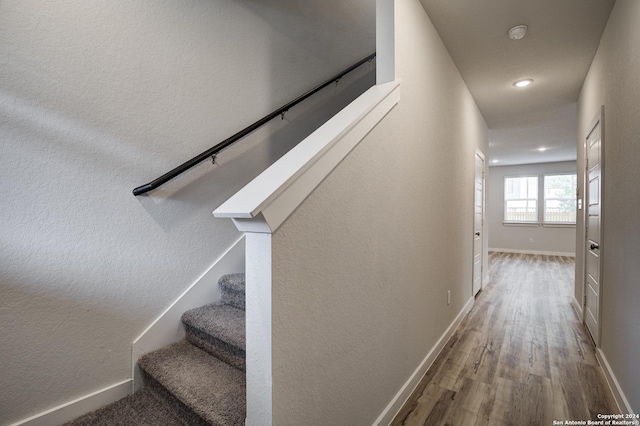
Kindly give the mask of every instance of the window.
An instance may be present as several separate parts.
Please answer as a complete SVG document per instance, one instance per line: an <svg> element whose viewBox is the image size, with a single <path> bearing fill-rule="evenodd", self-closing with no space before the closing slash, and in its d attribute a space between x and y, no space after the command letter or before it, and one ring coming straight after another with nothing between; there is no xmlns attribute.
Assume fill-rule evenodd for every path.
<svg viewBox="0 0 640 426"><path fill-rule="evenodd" d="M576 200L577 174L562 174L560 175L544 175L544 223L572 224L576 224Z"/></svg>
<svg viewBox="0 0 640 426"><path fill-rule="evenodd" d="M576 225L576 200L577 176L574 172L533 176L513 176L504 178L504 223L508 224L553 225ZM538 198L541 202L541 209L538 209Z"/></svg>
<svg viewBox="0 0 640 426"><path fill-rule="evenodd" d="M504 188L505 201L504 206L504 221L516 223L538 223L538 176L525 176L523 177L506 177Z"/></svg>

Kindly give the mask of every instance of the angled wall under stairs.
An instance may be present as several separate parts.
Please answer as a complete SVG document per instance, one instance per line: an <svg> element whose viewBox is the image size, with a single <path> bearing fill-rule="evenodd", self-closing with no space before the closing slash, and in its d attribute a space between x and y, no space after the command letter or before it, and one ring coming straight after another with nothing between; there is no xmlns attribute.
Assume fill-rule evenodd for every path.
<svg viewBox="0 0 640 426"><path fill-rule="evenodd" d="M182 319L186 332L186 339L144 355L138 361L144 382L144 388L125 398L83 416L67 424L67 426L110 426L115 424L140 425L208 425L223 426L244 424L246 408L245 357L245 274L231 274L221 277L218 284L223 298L220 302L203 306L183 313Z"/></svg>

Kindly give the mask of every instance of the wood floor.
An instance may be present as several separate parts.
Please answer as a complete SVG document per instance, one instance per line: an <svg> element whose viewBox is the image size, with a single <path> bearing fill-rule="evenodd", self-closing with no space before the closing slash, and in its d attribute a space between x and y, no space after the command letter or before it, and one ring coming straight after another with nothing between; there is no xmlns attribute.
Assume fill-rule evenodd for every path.
<svg viewBox="0 0 640 426"><path fill-rule="evenodd" d="M595 355L593 343L571 307L574 281L574 259L567 257L490 253L490 282L478 296L472 309L392 423L396 425L553 425L553 420L596 420L599 413L610 414L619 412Z"/></svg>

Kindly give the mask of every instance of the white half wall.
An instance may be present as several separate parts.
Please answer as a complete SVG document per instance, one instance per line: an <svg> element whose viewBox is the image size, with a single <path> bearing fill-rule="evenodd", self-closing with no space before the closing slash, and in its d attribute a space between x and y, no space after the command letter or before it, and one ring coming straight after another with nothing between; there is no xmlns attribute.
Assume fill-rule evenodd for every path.
<svg viewBox="0 0 640 426"><path fill-rule="evenodd" d="M522 253L542 254L571 256L575 255L576 226L556 226L504 224L504 178L516 176L541 176L545 174L562 173L576 173L576 161L564 162L544 163L496 167L496 166L489 167L487 206L487 217L489 229L489 250ZM539 184L539 210L543 204L542 186Z"/></svg>
<svg viewBox="0 0 640 426"><path fill-rule="evenodd" d="M271 425L273 420L272 353L272 235L329 174L400 100L400 83L396 81L374 86L324 124L221 206L214 213L215 217L231 217L239 230L246 231L247 304L246 308L247 326L247 425Z"/></svg>
<svg viewBox="0 0 640 426"><path fill-rule="evenodd" d="M606 361L605 369L621 409L640 414L640 365L637 360L640 349L640 310L637 305L640 300L640 263L638 259L638 244L640 240L640 168L637 163L640 158L640 52L640 2L633 0L617 0L604 31L597 51L578 100L578 164L581 169L584 164L583 147L591 120L604 104L604 142L602 246L601 319L601 333L600 358ZM582 301L583 259L578 255L576 265L576 279L575 298ZM576 240L578 252L584 251L584 240L580 236ZM579 230L584 226L583 218L579 218Z"/></svg>
<svg viewBox="0 0 640 426"><path fill-rule="evenodd" d="M351 129L327 141L327 148L310 157L309 171L330 170L323 180L309 172L296 173L286 156L214 212L215 216L232 217L239 228L247 231L247 284L247 379L263 390L256 395L248 394L248 424L369 425L392 418L410 388L472 302L473 219L476 151L487 153L487 126L452 60L418 0L395 2L395 69L403 91L401 99L369 132L358 136L360 141L342 161L325 169L324 159L334 159L333 151L349 152L341 143L351 141ZM267 196L254 188L266 188L258 181L282 165L281 185ZM313 191L305 197L297 192L302 186ZM396 89L390 85L390 94L377 102L382 106ZM359 99L384 89L377 85ZM364 118L348 128L356 129L369 118ZM290 191L301 204L288 202ZM314 138L308 138L311 148L317 147Z"/></svg>
<svg viewBox="0 0 640 426"><path fill-rule="evenodd" d="M372 425L395 398L469 301L472 287L474 155L477 148L486 153L486 125L465 84L418 0L395 1L395 25L396 77L402 80L402 100L359 144L273 234L271 243L272 261L272 300L273 424L336 425ZM451 305L447 305L447 290L451 291Z"/></svg>

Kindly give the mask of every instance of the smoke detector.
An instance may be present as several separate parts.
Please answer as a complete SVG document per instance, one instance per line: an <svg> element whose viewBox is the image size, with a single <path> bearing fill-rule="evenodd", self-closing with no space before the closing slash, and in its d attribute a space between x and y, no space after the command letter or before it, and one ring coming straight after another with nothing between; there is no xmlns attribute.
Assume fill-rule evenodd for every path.
<svg viewBox="0 0 640 426"><path fill-rule="evenodd" d="M525 25L519 25L512 28L508 31L509 38L513 40L519 40L523 38L526 34L528 27Z"/></svg>

